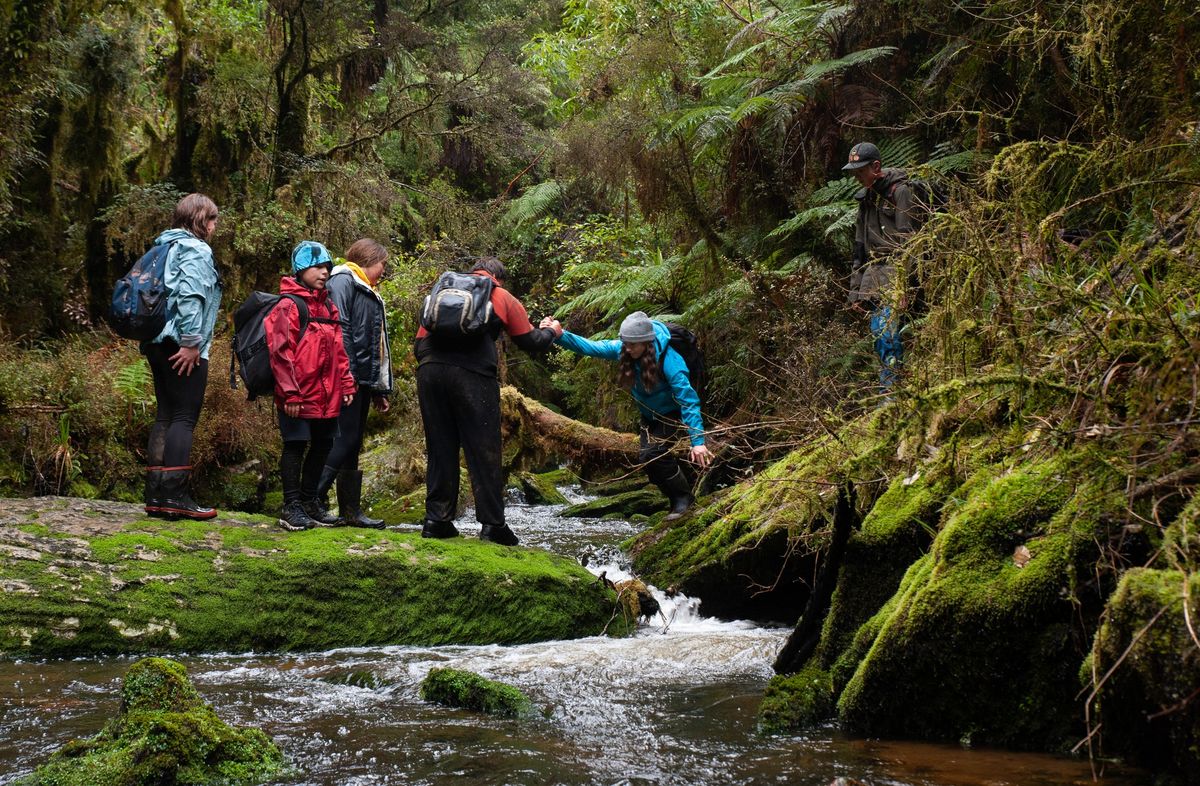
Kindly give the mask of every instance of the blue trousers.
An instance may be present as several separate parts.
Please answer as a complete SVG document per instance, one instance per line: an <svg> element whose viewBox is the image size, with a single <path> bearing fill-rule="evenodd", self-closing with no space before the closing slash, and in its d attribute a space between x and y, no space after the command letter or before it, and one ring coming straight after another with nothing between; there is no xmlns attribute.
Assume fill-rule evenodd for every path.
<svg viewBox="0 0 1200 786"><path fill-rule="evenodd" d="M874 347L881 364L879 374L880 386L886 393L891 390L898 376L898 370L903 362L903 348L901 334L900 318L894 314L890 305L880 305L870 315L870 330L874 340Z"/></svg>

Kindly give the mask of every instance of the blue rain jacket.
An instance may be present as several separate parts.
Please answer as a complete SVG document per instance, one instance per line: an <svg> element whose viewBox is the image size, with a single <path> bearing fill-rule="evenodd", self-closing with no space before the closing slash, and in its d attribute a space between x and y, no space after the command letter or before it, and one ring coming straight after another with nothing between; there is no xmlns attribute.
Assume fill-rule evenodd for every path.
<svg viewBox="0 0 1200 786"><path fill-rule="evenodd" d="M654 388L648 391L642 387L639 367L635 376L635 382L631 392L643 416L648 418L658 415L668 418L678 417L686 425L692 447L705 444L703 423L698 395L691 385L686 362L679 353L669 347L670 332L666 325L658 320L651 320L655 333L655 348L665 378ZM595 341L564 331L555 343L577 354L615 361L619 360L623 343L618 339Z"/></svg>
<svg viewBox="0 0 1200 786"><path fill-rule="evenodd" d="M182 347L199 347L202 359L208 359L218 313L222 292L210 246L186 230L177 228L164 231L155 241L155 245L174 243L166 261L164 282L168 292L166 326L153 343L171 339Z"/></svg>

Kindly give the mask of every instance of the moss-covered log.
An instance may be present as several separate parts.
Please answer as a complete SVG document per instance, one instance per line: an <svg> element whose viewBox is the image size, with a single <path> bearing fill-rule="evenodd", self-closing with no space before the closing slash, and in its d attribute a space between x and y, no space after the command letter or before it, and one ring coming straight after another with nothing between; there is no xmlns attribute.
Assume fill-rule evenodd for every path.
<svg viewBox="0 0 1200 786"><path fill-rule="evenodd" d="M535 468L552 461L568 460L584 477L591 477L614 469L635 466L638 455L638 441L635 435L587 425L558 414L536 401L520 394L515 388L507 386L501 389L501 404L504 466L508 472L524 468Z"/></svg>
<svg viewBox="0 0 1200 786"><path fill-rule="evenodd" d="M0 499L0 655L8 657L66 657L107 653L306 650L355 645L516 643L600 634L613 615L617 597L574 561L536 549L501 547L469 537L445 541L421 539L417 533L336 528L286 533L265 517L220 518L210 522L170 522L145 519L138 506L66 498Z"/></svg>
<svg viewBox="0 0 1200 786"><path fill-rule="evenodd" d="M223 722L193 688L181 663L160 658L149 658L133 663L123 680L119 712L95 738L70 741L29 777L20 781L23 786L95 786L99 784L121 784L125 786L156 786L160 784L225 784L229 786L249 786L269 779L283 769L283 755L266 734L257 729L234 727Z"/></svg>

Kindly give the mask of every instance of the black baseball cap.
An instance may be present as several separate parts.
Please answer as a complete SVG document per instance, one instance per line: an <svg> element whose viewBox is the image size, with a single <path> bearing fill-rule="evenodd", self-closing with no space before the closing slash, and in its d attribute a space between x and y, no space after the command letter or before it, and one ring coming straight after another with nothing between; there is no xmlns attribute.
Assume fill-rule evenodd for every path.
<svg viewBox="0 0 1200 786"><path fill-rule="evenodd" d="M842 167L842 171L851 171L859 169L881 159L880 153L878 149L874 144L867 142L862 142L855 145L850 151L847 164Z"/></svg>

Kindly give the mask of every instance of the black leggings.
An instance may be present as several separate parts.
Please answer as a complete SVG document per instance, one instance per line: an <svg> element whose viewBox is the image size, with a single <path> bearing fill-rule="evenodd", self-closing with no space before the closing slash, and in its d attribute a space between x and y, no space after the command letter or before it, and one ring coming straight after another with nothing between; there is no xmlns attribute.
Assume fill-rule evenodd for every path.
<svg viewBox="0 0 1200 786"><path fill-rule="evenodd" d="M189 467L193 435L203 404L208 374L208 360L201 359L188 375L179 375L171 366L169 358L180 349L173 340L145 345L144 351L152 373L157 407L155 422L151 428L148 449L147 462L150 467Z"/></svg>
<svg viewBox="0 0 1200 786"><path fill-rule="evenodd" d="M360 385L353 401L349 406L343 406L338 417L338 433L326 462L328 467L349 471L357 471L359 464L359 456L364 442L365 432L372 396L370 387Z"/></svg>
<svg viewBox="0 0 1200 786"><path fill-rule="evenodd" d="M319 480L337 430L337 418L307 420L311 436L309 440L284 440L280 464L280 471L284 502L316 499Z"/></svg>
<svg viewBox="0 0 1200 786"><path fill-rule="evenodd" d="M464 452L474 497L476 518L481 524L503 526L505 522L500 422L500 393L498 380L452 365L428 363L418 367L417 389L424 429L427 453L427 475L426 518L434 522L448 522L454 520L459 489L459 451Z"/></svg>

